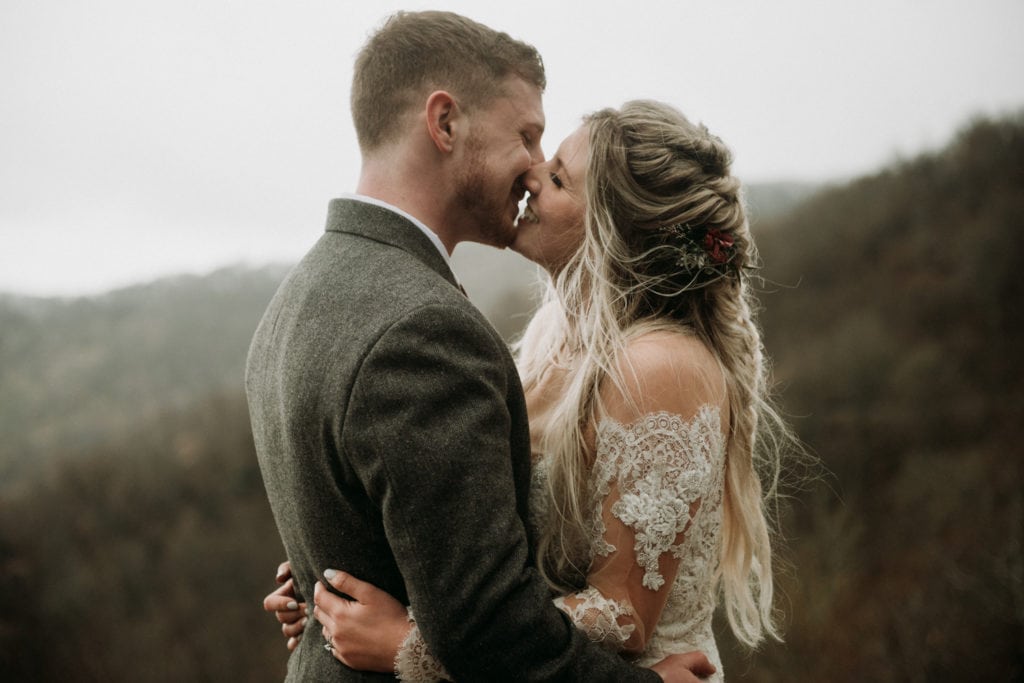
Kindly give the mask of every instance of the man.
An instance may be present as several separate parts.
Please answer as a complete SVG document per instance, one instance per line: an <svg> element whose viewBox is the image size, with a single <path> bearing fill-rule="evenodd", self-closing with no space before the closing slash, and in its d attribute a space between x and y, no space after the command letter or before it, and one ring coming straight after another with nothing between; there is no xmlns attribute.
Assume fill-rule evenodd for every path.
<svg viewBox="0 0 1024 683"><path fill-rule="evenodd" d="M310 596L321 571L330 566L367 579L412 607L426 642L456 680L572 681L659 681L658 673L633 667L587 641L551 603L544 583L532 569L532 552L525 528L529 474L529 439L525 402L513 362L501 338L461 292L446 259L456 244L467 239L503 247L511 242L524 189L520 178L542 155L544 69L535 49L455 14L425 12L395 14L367 43L356 62L351 104L363 160L357 196L331 201L326 232L285 281L271 303L252 341L247 368L247 390L259 462L299 595ZM302 639L289 661L288 680L375 680L392 676L355 671L339 664L314 636ZM664 672L674 680L695 680L679 658L665 661Z"/></svg>

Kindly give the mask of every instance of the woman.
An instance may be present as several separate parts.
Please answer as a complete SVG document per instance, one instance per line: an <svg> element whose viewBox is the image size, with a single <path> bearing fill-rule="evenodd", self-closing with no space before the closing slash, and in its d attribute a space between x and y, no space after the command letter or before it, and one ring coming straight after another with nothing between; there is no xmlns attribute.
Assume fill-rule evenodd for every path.
<svg viewBox="0 0 1024 683"><path fill-rule="evenodd" d="M771 549L765 504L774 493L780 452L790 436L767 400L764 361L747 278L756 258L736 179L729 174L730 154L722 142L666 104L639 100L590 115L552 159L531 169L525 181L530 194L513 248L545 268L550 276L544 301L516 347L529 411L535 466L531 523L539 570L552 588L556 603L592 638L646 666L670 653L702 650L722 673L711 624L719 593L735 637L752 648L767 636L778 637L772 614ZM333 586L357 599L349 603L317 584L314 613L335 656L354 667L397 672L403 680L433 680L444 675L401 605L354 577L331 573ZM290 636L300 632L302 611L284 609L288 584L267 598Z"/></svg>

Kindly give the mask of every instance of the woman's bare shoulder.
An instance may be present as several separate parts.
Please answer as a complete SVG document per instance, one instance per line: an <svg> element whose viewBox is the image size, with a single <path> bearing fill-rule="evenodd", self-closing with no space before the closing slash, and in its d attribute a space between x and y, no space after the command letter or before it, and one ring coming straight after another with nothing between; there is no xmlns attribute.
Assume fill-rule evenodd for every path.
<svg viewBox="0 0 1024 683"><path fill-rule="evenodd" d="M623 385L607 387L604 398L613 411L642 414L664 411L685 416L695 413L703 404L722 405L726 395L726 381L722 365L708 346L696 336L685 331L659 329L642 333L630 339L618 359L618 369Z"/></svg>

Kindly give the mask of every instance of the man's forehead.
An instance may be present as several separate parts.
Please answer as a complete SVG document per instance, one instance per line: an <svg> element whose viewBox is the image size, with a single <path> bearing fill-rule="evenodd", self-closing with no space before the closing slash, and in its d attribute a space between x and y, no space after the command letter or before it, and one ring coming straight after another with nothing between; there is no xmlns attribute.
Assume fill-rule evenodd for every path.
<svg viewBox="0 0 1024 683"><path fill-rule="evenodd" d="M506 88L504 100L512 113L519 119L522 126L533 128L537 134L543 133L546 123L542 100L542 94L540 89L519 79L514 79Z"/></svg>

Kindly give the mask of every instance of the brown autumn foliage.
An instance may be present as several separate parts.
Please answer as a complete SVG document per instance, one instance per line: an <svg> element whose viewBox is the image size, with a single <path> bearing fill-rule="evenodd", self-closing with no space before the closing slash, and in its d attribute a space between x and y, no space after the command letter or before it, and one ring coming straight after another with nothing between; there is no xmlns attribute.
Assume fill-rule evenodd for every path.
<svg viewBox="0 0 1024 683"><path fill-rule="evenodd" d="M946 149L895 165L871 177L821 192L766 231L760 241L770 292L764 295L766 337L787 410L805 442L821 460L826 473L788 504L784 535L791 569L781 577L787 621L785 645L770 645L749 659L734 651L727 666L731 679L833 681L1024 680L1024 484L1021 444L1024 439L1024 284L1024 113L996 120L980 120L965 128Z"/></svg>
<svg viewBox="0 0 1024 683"><path fill-rule="evenodd" d="M273 571L283 555L254 456L245 401L242 396L212 396L182 413L171 414L85 453L53 463L36 481L31 493L3 499L0 520L0 677L10 681L267 681L283 679L285 655L282 639L261 609L261 597L273 587Z"/></svg>
<svg viewBox="0 0 1024 683"><path fill-rule="evenodd" d="M718 626L729 681L837 681L1024 680L1024 490L1022 486L1024 301L1024 114L971 123L945 149L891 166L872 176L819 192L793 210L755 224L764 259L763 321L784 408L821 465L812 480L797 471L781 511L779 593L786 640L747 654ZM236 292L219 279L210 295L195 281L172 296L146 287L100 301L63 302L59 317L39 302L0 307L0 377L4 384L0 480L0 679L23 681L272 681L282 679L286 652L274 621L259 608L282 553L255 462L240 377L247 338L273 286L245 280ZM522 317L529 296L493 293L491 318ZM64 402L28 393L49 380ZM214 359L204 372L196 364L208 353ZM59 355L61 339L75 354Z"/></svg>

